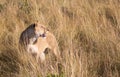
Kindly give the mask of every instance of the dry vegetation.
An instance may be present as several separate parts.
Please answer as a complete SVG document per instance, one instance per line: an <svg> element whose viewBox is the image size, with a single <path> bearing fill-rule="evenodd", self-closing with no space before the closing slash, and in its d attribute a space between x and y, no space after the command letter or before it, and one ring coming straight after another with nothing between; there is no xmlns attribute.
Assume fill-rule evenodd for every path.
<svg viewBox="0 0 120 77"><path fill-rule="evenodd" d="M0 77L120 77L120 0L0 0ZM33 23L37 20L38 20L49 28L51 32L53 32L56 37L58 41L61 53L62 61L58 64L52 53L50 53L46 54L47 58L46 62L43 64L38 64L30 54L28 54L21 49L18 49L18 42L20 34L26 27L32 23Z"/></svg>

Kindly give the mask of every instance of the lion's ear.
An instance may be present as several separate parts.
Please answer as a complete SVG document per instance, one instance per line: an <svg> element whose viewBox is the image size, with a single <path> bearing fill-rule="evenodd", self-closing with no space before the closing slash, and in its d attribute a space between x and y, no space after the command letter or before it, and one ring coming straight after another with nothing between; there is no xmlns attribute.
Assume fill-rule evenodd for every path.
<svg viewBox="0 0 120 77"><path fill-rule="evenodd" d="M34 22L33 27L35 27L35 23Z"/></svg>
<svg viewBox="0 0 120 77"><path fill-rule="evenodd" d="M42 28L48 31L50 30L46 27L47 26L42 25L41 26Z"/></svg>
<svg viewBox="0 0 120 77"><path fill-rule="evenodd" d="M37 27L37 23L35 21L34 26L35 27Z"/></svg>
<svg viewBox="0 0 120 77"><path fill-rule="evenodd" d="M37 20L34 24L36 25L34 26L38 26L38 22L39 23Z"/></svg>

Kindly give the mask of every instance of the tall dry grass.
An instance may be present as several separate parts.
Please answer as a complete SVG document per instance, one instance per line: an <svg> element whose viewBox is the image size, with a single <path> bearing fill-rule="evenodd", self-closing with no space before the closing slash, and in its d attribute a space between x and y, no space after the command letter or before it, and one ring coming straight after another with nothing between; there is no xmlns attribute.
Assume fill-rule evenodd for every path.
<svg viewBox="0 0 120 77"><path fill-rule="evenodd" d="M120 1L118 0L0 0L0 77L120 77L120 14ZM49 52L46 56L46 62L42 64L38 64L30 54L28 54L21 49L18 49L18 42L20 34L26 27L32 23L33 23L37 20L39 21L43 24L49 28L51 32L55 35L58 41L61 53L62 60L58 66L57 62L52 53Z"/></svg>

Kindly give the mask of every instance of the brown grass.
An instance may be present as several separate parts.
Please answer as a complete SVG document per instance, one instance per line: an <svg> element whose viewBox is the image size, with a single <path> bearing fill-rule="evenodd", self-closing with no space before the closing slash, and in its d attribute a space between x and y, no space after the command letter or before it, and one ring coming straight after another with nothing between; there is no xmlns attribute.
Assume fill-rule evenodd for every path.
<svg viewBox="0 0 120 77"><path fill-rule="evenodd" d="M120 77L120 14L120 1L118 0L0 0L0 77ZM59 65L56 64L57 62L52 53L45 54L47 58L45 63L41 64L36 63L35 59L29 54L28 54L21 49L18 49L18 42L20 34L27 26L36 21L37 20L41 22L41 23L45 25L49 28L51 32L53 32L56 37L58 41L61 53L62 60Z"/></svg>

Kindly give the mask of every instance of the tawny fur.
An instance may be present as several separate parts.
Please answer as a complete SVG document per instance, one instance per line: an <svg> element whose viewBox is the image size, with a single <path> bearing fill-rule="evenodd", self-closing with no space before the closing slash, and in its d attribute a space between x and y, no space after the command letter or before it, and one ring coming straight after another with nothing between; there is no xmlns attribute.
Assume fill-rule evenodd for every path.
<svg viewBox="0 0 120 77"><path fill-rule="evenodd" d="M60 53L58 45L58 43L55 37L51 32L47 31L46 34L46 40L49 46L48 48L50 48L56 56L56 57L60 58Z"/></svg>
<svg viewBox="0 0 120 77"><path fill-rule="evenodd" d="M52 33L48 31L47 33L46 31L45 37L39 37L36 44L33 45L36 47L37 47L39 48L35 50L39 50L34 52L37 52L37 55L36 58L38 62L40 57L41 62L45 61L45 53L44 52L46 48L52 49L50 50L53 51L53 52L57 58L60 58L60 54L57 41L55 37Z"/></svg>

